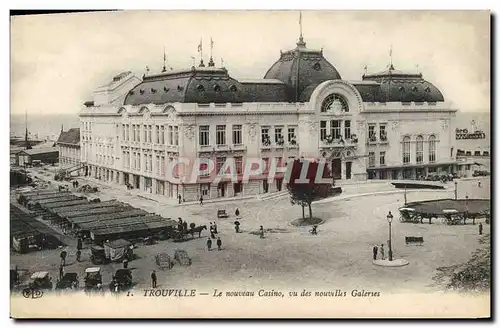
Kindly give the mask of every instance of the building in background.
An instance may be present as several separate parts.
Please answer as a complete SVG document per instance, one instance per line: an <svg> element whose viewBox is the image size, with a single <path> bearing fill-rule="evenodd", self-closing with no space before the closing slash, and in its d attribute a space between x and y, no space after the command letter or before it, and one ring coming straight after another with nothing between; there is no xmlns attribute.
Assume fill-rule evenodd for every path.
<svg viewBox="0 0 500 328"><path fill-rule="evenodd" d="M61 166L72 166L79 165L81 161L80 133L80 128L73 128L66 131L61 131L61 132L56 143L59 153L59 162Z"/></svg>
<svg viewBox="0 0 500 328"><path fill-rule="evenodd" d="M375 179L415 179L433 172L463 172L468 166L456 160L455 131L456 108L451 108L438 88L424 79L421 73L396 70L391 60L386 70L371 74L366 73L357 81L343 80L339 72L323 55L323 50L308 49L301 34L295 48L281 53L279 58L269 69L263 79L233 79L225 67L216 67L211 57L206 67L202 57L198 67L175 71L144 75L141 80L127 72L116 77L108 87L98 89L94 94L94 100L86 103L80 114L82 148L81 159L92 177L112 183L131 186L142 191L176 199L180 196L187 200L197 200L201 194L206 198L228 197L284 190L283 174L278 173L269 182L269 165L262 175L253 177L246 185L241 182L245 161L250 158L261 158L267 163L277 163L280 167L289 159L302 157L327 160L335 180L339 181ZM223 180L214 184L206 167L200 168L203 175L195 181L180 184L166 173L166 166L177 158L211 158L217 172L229 156L235 159L238 181Z"/></svg>
<svg viewBox="0 0 500 328"><path fill-rule="evenodd" d="M53 147L44 147L46 148L41 148L25 149L20 151L16 154L17 158L17 162L19 166L27 166L49 164L54 164L58 163L59 157L59 152L57 148Z"/></svg>

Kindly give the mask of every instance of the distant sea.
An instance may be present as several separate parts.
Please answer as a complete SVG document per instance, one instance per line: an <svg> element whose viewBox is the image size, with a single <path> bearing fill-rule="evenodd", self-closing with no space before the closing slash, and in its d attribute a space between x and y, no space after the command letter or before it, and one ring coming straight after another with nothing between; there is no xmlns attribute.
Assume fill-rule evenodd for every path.
<svg viewBox="0 0 500 328"><path fill-rule="evenodd" d="M79 128L79 117L75 114L60 114L56 115L28 115L28 128L31 138L36 139L44 139L48 138L51 140L55 140L59 136L62 126L65 132L66 131L71 128ZM19 136L24 137L26 128L24 115L11 115L10 120L10 136Z"/></svg>
<svg viewBox="0 0 500 328"><path fill-rule="evenodd" d="M79 127L79 117L75 114L63 114L61 115L48 115L28 116L28 130L31 134L32 138L46 139L47 138L57 138L61 130L62 125L65 131L71 128L75 128ZM460 112L457 115L457 128L464 129L471 131L472 127L471 122L475 121L476 125L476 129L482 130L486 135L486 139L464 140L457 140L457 148L462 149L468 149L472 150L478 147L485 148L490 147L490 113L482 113ZM24 136L25 130L25 115L12 115L10 125L10 134L17 136Z"/></svg>

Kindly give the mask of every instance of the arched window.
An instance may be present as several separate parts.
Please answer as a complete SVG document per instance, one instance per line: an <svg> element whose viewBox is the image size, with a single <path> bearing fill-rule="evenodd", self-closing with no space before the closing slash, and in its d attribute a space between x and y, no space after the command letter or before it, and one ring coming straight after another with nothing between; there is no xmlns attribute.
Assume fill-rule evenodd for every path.
<svg viewBox="0 0 500 328"><path fill-rule="evenodd" d="M422 163L423 161L423 145L424 139L420 134L416 139L416 162L418 163Z"/></svg>
<svg viewBox="0 0 500 328"><path fill-rule="evenodd" d="M337 94L332 94L328 96L327 96L323 102L321 108L321 112L341 113L345 112L349 112L349 107L346 99L343 97Z"/></svg>
<svg viewBox="0 0 500 328"><path fill-rule="evenodd" d="M405 136L403 139L403 163L405 164L410 163L411 158L410 153L410 140L411 140L409 136Z"/></svg>
<svg viewBox="0 0 500 328"><path fill-rule="evenodd" d="M433 135L432 134L429 138L429 163L430 161L432 163L436 161L436 137Z"/></svg>

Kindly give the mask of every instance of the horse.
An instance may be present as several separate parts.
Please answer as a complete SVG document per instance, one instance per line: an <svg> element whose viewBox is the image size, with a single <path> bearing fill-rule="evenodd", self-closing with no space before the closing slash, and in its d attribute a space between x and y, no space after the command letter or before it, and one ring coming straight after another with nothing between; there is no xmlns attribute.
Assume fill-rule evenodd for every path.
<svg viewBox="0 0 500 328"><path fill-rule="evenodd" d="M201 237L201 233L203 230L207 230L207 226L205 225L201 225L203 226L198 226L193 228L193 229L190 230L190 235L191 233L192 237L194 237L194 233L197 232L199 233L199 238Z"/></svg>

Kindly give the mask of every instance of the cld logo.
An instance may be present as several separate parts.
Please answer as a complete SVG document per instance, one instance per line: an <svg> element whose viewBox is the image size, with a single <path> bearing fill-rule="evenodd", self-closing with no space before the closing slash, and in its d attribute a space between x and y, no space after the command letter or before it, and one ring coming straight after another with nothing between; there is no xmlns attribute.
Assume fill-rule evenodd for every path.
<svg viewBox="0 0 500 328"><path fill-rule="evenodd" d="M39 289L33 288L26 288L22 291L22 295L26 298L30 298L34 299L41 298L43 295L43 291Z"/></svg>

